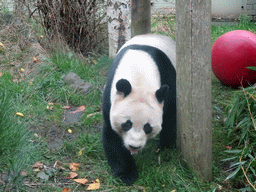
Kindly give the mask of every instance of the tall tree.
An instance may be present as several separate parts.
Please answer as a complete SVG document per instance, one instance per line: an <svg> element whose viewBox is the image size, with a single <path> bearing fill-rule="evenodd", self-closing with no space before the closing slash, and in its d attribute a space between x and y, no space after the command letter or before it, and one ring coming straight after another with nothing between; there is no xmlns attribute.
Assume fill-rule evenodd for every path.
<svg viewBox="0 0 256 192"><path fill-rule="evenodd" d="M131 33L132 37L136 36L137 35L146 34L151 32L151 1L149 0L132 0L131 7Z"/></svg>
<svg viewBox="0 0 256 192"><path fill-rule="evenodd" d="M178 147L181 158L185 160L191 169L205 181L211 181L212 177L212 117L211 94L211 0L176 0L176 37L177 59L177 107Z"/></svg>
<svg viewBox="0 0 256 192"><path fill-rule="evenodd" d="M109 45L109 57L115 57L116 53L120 48L123 44L131 38L131 32L130 28L129 15L130 7L129 0L108 0L108 7L107 11L108 23Z"/></svg>

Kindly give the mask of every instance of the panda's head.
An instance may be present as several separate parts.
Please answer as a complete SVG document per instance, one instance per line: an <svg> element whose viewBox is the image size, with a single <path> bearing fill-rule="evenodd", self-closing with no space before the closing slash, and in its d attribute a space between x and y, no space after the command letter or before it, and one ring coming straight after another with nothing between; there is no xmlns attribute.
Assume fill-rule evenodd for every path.
<svg viewBox="0 0 256 192"><path fill-rule="evenodd" d="M145 146L147 139L151 138L157 135L161 130L164 100L168 93L169 89L168 85L164 85L157 90L153 92L146 90L142 90L139 88L132 87L129 81L124 79L120 79L116 84L116 94L113 102L112 100L110 115L111 125L114 130L122 137L124 144L127 149L131 151L131 154L137 154L137 152Z"/></svg>

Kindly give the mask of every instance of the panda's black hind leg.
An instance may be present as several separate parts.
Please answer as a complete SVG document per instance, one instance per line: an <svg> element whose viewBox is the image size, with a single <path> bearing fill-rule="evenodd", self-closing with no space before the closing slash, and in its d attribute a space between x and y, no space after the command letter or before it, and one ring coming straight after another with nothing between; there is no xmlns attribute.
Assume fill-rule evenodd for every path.
<svg viewBox="0 0 256 192"><path fill-rule="evenodd" d="M108 162L112 169L114 174L114 176L119 177L122 181L128 185L132 185L138 178L138 174L135 162L132 156L128 150L124 147L123 142L121 138L117 133L113 131L111 127L106 127L108 126L104 125L103 130L103 135L102 139L104 148Z"/></svg>

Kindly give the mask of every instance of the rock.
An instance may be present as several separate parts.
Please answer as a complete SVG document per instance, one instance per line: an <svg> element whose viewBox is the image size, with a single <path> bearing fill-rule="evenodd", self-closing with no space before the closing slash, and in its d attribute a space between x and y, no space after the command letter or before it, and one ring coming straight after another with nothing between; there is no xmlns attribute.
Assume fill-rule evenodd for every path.
<svg viewBox="0 0 256 192"><path fill-rule="evenodd" d="M76 74L72 72L70 72L64 77L63 81L69 84L72 90L73 89L75 91L79 91L83 94L87 94L91 89L93 87L91 83L85 82Z"/></svg>

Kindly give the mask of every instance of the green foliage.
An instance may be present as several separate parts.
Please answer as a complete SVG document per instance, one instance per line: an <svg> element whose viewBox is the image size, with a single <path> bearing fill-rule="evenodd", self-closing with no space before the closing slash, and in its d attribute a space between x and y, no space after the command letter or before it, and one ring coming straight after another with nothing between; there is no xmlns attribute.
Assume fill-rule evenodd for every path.
<svg viewBox="0 0 256 192"><path fill-rule="evenodd" d="M256 128L255 124L256 116L256 102L255 87L249 87L245 89L237 92L233 98L231 103L226 109L227 118L225 124L229 129L229 137L234 139L231 143L233 143L235 149L226 151L224 152L228 153L228 157L222 161L231 161L230 168L231 173L226 179L234 178L238 179L239 178L244 180L245 186L252 185L256 187L255 183L256 173L256 153L255 155L256 147ZM243 168L245 171L244 173Z"/></svg>
<svg viewBox="0 0 256 192"><path fill-rule="evenodd" d="M250 19L248 15L246 14L242 14L239 16L239 20L241 24L245 24L245 25L250 23Z"/></svg>
<svg viewBox="0 0 256 192"><path fill-rule="evenodd" d="M36 146L32 140L32 136L30 131L28 131L27 125L22 119L22 117L14 117L16 110L16 102L18 102L18 95L16 91L16 85L9 82L11 76L8 74L4 74L0 79L0 147L0 172L3 176L4 182L4 188L10 190L11 188L20 186L22 177L20 172L23 171L29 166L29 164L36 160L37 155Z"/></svg>

